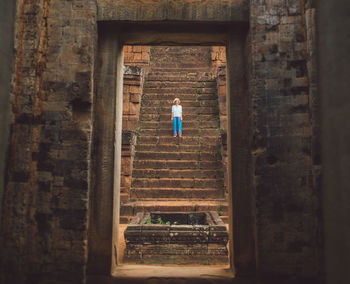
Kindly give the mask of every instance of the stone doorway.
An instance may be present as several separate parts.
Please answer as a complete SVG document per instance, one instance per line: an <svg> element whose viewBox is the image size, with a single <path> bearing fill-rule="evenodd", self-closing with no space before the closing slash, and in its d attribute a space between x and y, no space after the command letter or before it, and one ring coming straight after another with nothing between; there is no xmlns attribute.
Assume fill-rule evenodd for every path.
<svg viewBox="0 0 350 284"><path fill-rule="evenodd" d="M89 258L88 269L92 273L117 274L118 244L120 201L121 146L122 136L123 74L122 70L123 58L122 49L123 45L135 45L139 44L158 45L226 45L229 62L227 79L228 107L228 154L229 158L228 183L228 221L230 225L230 265L232 273L237 267L243 274L255 267L254 244L252 221L250 184L251 180L249 146L250 129L249 124L249 98L247 92L246 60L245 49L247 29L241 26L237 29L229 25L220 27L220 33L209 32L214 29L209 27L204 24L200 24L185 33L178 32L185 30L185 26L171 25L168 29L163 25L148 27L144 25L139 27L129 23L126 28L109 23L99 25L99 42L98 61L96 75L95 123L94 127L96 150L94 164L96 171L93 179L95 188L92 192L93 203L90 218ZM133 33L128 33L128 28L132 29ZM239 202L234 202L239 194ZM142 30L141 34L137 32L138 28ZM172 29L172 33L163 31Z"/></svg>
<svg viewBox="0 0 350 284"><path fill-rule="evenodd" d="M123 121L120 198L120 212L119 261L125 263L127 257L123 253L125 245L123 232L126 226L138 212L192 212L215 211L228 226L227 177L227 123L226 100L226 51L224 46L124 46ZM172 123L170 116L172 102L175 97L179 97L184 110L183 129L184 136L180 139L172 137ZM228 264L223 256L219 262L215 257L204 259L197 257L196 261L185 255L180 262L178 256L175 262L185 264L200 262L206 264ZM159 256L159 264L167 262L166 258ZM158 263L155 255L149 262ZM145 263L141 255L139 262ZM127 259L138 259L133 256Z"/></svg>

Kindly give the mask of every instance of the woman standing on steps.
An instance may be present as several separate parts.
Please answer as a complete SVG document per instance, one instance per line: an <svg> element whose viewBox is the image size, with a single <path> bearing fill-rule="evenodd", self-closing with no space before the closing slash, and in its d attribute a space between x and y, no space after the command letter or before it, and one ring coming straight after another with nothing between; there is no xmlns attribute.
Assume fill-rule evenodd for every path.
<svg viewBox="0 0 350 284"><path fill-rule="evenodd" d="M180 137L182 136L182 107L180 104L180 100L179 98L175 98L173 102L171 119L172 119L173 123L173 129L174 137L176 137L178 133L179 138Z"/></svg>

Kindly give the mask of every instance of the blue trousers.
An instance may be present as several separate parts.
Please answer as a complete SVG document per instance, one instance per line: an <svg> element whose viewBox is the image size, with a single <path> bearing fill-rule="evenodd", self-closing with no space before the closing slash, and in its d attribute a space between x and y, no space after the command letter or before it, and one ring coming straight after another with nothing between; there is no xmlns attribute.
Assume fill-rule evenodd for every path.
<svg viewBox="0 0 350 284"><path fill-rule="evenodd" d="M180 136L182 133L182 122L180 118L181 117L174 117L173 120L173 130L174 136L178 133Z"/></svg>

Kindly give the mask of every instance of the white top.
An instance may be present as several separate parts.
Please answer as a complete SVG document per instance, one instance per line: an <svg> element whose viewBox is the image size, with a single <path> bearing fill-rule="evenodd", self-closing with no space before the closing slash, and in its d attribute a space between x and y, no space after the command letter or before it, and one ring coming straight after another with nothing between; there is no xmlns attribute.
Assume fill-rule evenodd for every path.
<svg viewBox="0 0 350 284"><path fill-rule="evenodd" d="M182 115L182 106L178 105L173 105L171 109L172 114L173 112L173 117L181 117Z"/></svg>
<svg viewBox="0 0 350 284"><path fill-rule="evenodd" d="M173 117L181 117L182 115L182 106L180 105L173 105L172 107L172 111Z"/></svg>

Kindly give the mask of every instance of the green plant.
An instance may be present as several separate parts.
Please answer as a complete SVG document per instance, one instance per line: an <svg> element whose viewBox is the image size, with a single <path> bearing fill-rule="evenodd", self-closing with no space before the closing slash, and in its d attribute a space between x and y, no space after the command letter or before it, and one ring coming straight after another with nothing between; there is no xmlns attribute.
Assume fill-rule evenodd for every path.
<svg viewBox="0 0 350 284"><path fill-rule="evenodd" d="M220 156L222 155L222 148L220 147L218 147L217 151Z"/></svg>
<svg viewBox="0 0 350 284"><path fill-rule="evenodd" d="M222 147L218 147L217 151L218 155L217 158L220 160L222 160Z"/></svg>
<svg viewBox="0 0 350 284"><path fill-rule="evenodd" d="M152 221L151 216L148 216L147 221L146 219L146 224L152 224Z"/></svg>
<svg viewBox="0 0 350 284"><path fill-rule="evenodd" d="M140 134L141 128L141 126L137 126L136 131L135 131L137 136L141 135Z"/></svg>
<svg viewBox="0 0 350 284"><path fill-rule="evenodd" d="M220 124L220 115L218 114L216 114L215 117L219 124Z"/></svg>
<svg viewBox="0 0 350 284"><path fill-rule="evenodd" d="M217 205L218 215L221 216L223 215L223 212L221 204L219 204Z"/></svg>
<svg viewBox="0 0 350 284"><path fill-rule="evenodd" d="M162 220L160 216L157 220L157 224L164 224L163 220Z"/></svg>

